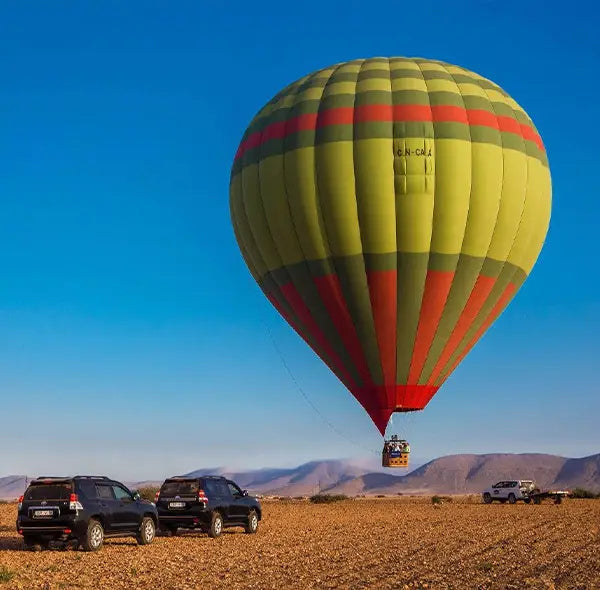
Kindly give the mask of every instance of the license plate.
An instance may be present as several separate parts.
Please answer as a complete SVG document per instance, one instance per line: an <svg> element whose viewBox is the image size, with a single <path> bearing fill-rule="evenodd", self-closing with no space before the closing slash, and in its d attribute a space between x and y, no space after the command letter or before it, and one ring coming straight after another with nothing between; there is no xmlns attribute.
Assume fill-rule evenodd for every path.
<svg viewBox="0 0 600 590"><path fill-rule="evenodd" d="M53 515L53 510L35 510L34 513L34 517L52 517Z"/></svg>
<svg viewBox="0 0 600 590"><path fill-rule="evenodd" d="M169 508L184 508L186 504L184 503L186 502L170 502L169 504Z"/></svg>

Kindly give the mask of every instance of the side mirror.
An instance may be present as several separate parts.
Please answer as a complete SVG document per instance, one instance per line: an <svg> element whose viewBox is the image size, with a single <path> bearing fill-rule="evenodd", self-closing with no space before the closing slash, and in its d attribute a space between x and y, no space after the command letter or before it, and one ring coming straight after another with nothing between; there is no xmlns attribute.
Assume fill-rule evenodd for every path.
<svg viewBox="0 0 600 590"><path fill-rule="evenodd" d="M243 490L242 493L243 496L248 496L248 492L247 490Z"/></svg>
<svg viewBox="0 0 600 590"><path fill-rule="evenodd" d="M133 499L135 501L137 501L141 499L139 492L136 490L135 489L132 493Z"/></svg>

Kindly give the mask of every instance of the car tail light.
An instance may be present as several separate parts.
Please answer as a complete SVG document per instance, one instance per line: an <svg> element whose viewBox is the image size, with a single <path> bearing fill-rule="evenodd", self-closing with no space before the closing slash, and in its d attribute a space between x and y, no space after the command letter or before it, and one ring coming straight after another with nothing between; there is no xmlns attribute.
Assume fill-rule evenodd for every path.
<svg viewBox="0 0 600 590"><path fill-rule="evenodd" d="M70 510L74 510L76 511L84 508L78 500L78 495L74 493L73 492L70 496L69 501L69 508Z"/></svg>
<svg viewBox="0 0 600 590"><path fill-rule="evenodd" d="M199 502L208 503L208 499L206 495L205 494L204 490L200 489L198 492L198 500Z"/></svg>
<svg viewBox="0 0 600 590"><path fill-rule="evenodd" d="M70 529L64 529L63 533L65 534L69 534L73 531Z"/></svg>
<svg viewBox="0 0 600 590"><path fill-rule="evenodd" d="M160 490L158 490L155 494L155 503L158 502L160 495Z"/></svg>
<svg viewBox="0 0 600 590"><path fill-rule="evenodd" d="M23 530L22 529L18 529L18 534L23 534Z"/></svg>
<svg viewBox="0 0 600 590"><path fill-rule="evenodd" d="M24 497L25 496L21 495L18 500L18 510L21 510L24 499Z"/></svg>

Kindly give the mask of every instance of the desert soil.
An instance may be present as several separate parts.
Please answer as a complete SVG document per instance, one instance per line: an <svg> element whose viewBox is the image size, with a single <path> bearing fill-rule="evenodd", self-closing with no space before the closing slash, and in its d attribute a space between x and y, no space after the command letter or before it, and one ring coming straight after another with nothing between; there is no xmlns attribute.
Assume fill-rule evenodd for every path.
<svg viewBox="0 0 600 590"><path fill-rule="evenodd" d="M436 507L427 499L393 499L354 499L330 505L314 505L304 501L263 501L264 517L257 534L248 536L240 529L230 529L217 539L190 532L174 538L158 537L150 546L138 547L133 539L108 540L100 552L48 550L36 553L26 550L15 530L16 504L0 504L0 589L149 588L156 589L325 589L329 588L368 589L442 588L473 589L600 589L600 500L569 500L560 505L487 505L456 500Z"/></svg>

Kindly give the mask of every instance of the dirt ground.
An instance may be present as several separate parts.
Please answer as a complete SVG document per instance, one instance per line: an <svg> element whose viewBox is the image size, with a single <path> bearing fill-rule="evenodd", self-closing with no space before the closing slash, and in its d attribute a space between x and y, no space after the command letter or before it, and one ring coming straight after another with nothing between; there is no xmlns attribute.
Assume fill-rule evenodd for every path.
<svg viewBox="0 0 600 590"><path fill-rule="evenodd" d="M457 500L438 506L432 505L430 499L354 499L328 505L314 505L304 501L263 501L264 517L256 535L245 535L241 529L229 529L218 540L190 532L174 538L159 537L149 546L139 547L133 539L108 540L100 553L52 550L34 553L26 550L15 530L16 505L0 504L0 590L9 589L136 588L169 589L318 589L337 588L360 589L450 588L459 589L600 589L600 500L569 500L558 506L551 503L536 505L485 505Z"/></svg>

